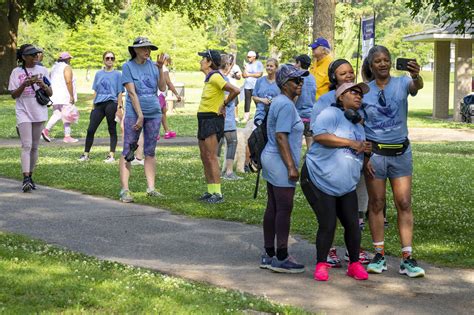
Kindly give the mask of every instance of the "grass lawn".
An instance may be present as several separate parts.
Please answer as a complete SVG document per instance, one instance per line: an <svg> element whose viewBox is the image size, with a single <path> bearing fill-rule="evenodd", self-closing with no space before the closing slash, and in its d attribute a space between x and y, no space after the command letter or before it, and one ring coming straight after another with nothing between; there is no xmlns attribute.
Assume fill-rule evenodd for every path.
<svg viewBox="0 0 474 315"><path fill-rule="evenodd" d="M169 116L169 124L171 129L177 132L178 136L195 136L197 128L196 112L199 105L203 84L203 74L199 72L177 72L172 74L173 82L181 82L185 84L185 92L186 104L184 108L175 109L175 112ZM433 75L427 72L424 76L428 78L425 82L425 86L415 98L409 97L409 127L433 127L456 128L474 128L474 124L456 123L443 120L433 120L431 117L432 114L433 82L428 79ZM91 86L95 71L91 71L89 75L89 81L86 80L86 74L85 70L75 70L78 84L79 99L77 104L80 111L81 116L77 125L72 126L74 137L85 138L89 121L89 115L92 104L92 94ZM7 138L16 137L15 124L14 100L10 97L3 94L0 98L0 138ZM59 138L63 137L63 132L62 123L58 122L51 132L51 136ZM108 137L105 120L100 126L95 137ZM240 105L240 118L243 114L243 105ZM450 109L452 106L452 98L450 98ZM256 109L252 106L252 112ZM451 96L453 87L451 85ZM452 108L449 114L452 114Z"/></svg>
<svg viewBox="0 0 474 315"><path fill-rule="evenodd" d="M415 169L413 188L413 206L415 214L415 224L414 247L417 258L440 265L474 268L474 202L472 195L474 188L471 169L474 162L474 142L463 143L413 144ZM257 200L252 199L255 178L255 174L244 174L244 180L223 183L223 190L226 199L225 203L211 206L194 201L205 189L203 173L197 147L161 147L157 153L157 186L167 198L152 201L145 196L146 184L142 168L134 168L130 183L136 202L164 208L176 212L198 217L205 217L228 220L260 225L266 201L264 182L261 186ZM83 149L79 147L41 147L39 164L34 177L38 183L55 187L76 190L89 194L118 199L118 193L120 189L118 169L117 165L105 165L99 157L106 155L107 147L94 147L91 162L82 164L76 161ZM295 197L295 205L292 221L292 233L298 234L312 241L317 227L315 217L299 188ZM0 176L4 176L19 179L21 174L18 148L5 148L0 151ZM400 248L397 235L396 215L391 198L388 203L388 218L390 225L386 232L386 249L389 254L398 255ZM363 246L371 248L369 232L363 232ZM336 235L336 243L343 244L342 235L339 231ZM99 182L108 184L102 185L95 185Z"/></svg>
<svg viewBox="0 0 474 315"><path fill-rule="evenodd" d="M102 261L20 236L0 232L0 313L11 314L56 313L96 313L119 314L127 313L166 314L238 314L252 312L263 312L287 314L306 314L301 310L290 307L276 305L264 299L235 291L212 287L208 285L184 280L144 269L106 261Z"/></svg>

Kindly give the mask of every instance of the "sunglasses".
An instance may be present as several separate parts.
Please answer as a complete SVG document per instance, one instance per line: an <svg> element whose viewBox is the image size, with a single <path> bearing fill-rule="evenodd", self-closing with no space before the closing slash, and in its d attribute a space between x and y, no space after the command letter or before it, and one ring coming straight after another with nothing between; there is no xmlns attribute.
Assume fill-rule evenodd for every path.
<svg viewBox="0 0 474 315"><path fill-rule="evenodd" d="M115 61L115 57L105 57L105 60L109 61L107 60Z"/></svg>
<svg viewBox="0 0 474 315"><path fill-rule="evenodd" d="M362 98L363 97L363 93L362 92L358 90L351 89L347 91L343 94L348 93L350 93L352 95L358 95Z"/></svg>
<svg viewBox="0 0 474 315"><path fill-rule="evenodd" d="M27 54L26 56L36 57L39 53L34 53L32 54Z"/></svg>
<svg viewBox="0 0 474 315"><path fill-rule="evenodd" d="M292 78L287 81L289 81L293 82L297 85L302 84L304 81L305 80L301 77L295 77L297 78Z"/></svg>
<svg viewBox="0 0 474 315"><path fill-rule="evenodd" d="M387 105L386 99L384 94L384 90L380 90L378 94L378 102L382 107L386 107Z"/></svg>

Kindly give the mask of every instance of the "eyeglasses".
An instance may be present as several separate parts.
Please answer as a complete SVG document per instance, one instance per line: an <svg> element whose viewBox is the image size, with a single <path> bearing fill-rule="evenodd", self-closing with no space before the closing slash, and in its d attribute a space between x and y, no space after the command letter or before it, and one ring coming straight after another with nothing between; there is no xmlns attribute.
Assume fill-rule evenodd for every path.
<svg viewBox="0 0 474 315"><path fill-rule="evenodd" d="M387 105L386 99L384 94L384 90L380 90L378 94L378 102L382 107L386 107Z"/></svg>
<svg viewBox="0 0 474 315"><path fill-rule="evenodd" d="M109 61L107 60L115 61L115 57L105 57L105 60Z"/></svg>
<svg viewBox="0 0 474 315"><path fill-rule="evenodd" d="M362 98L363 97L363 93L361 91L352 89L350 89L343 94L348 93L349 93L353 95L358 95Z"/></svg>
<svg viewBox="0 0 474 315"><path fill-rule="evenodd" d="M292 78L287 81L290 82L290 81L295 83L297 85L302 84L304 81L305 80L301 77L295 77L297 78Z"/></svg>

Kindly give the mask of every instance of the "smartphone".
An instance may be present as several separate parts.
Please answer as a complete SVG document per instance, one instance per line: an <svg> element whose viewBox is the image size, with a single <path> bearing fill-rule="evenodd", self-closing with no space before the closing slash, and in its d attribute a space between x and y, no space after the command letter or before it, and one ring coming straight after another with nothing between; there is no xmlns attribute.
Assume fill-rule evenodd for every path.
<svg viewBox="0 0 474 315"><path fill-rule="evenodd" d="M407 66L408 62L412 61L416 61L416 59L404 58L397 58L396 63L396 68L397 70L408 71L408 70Z"/></svg>

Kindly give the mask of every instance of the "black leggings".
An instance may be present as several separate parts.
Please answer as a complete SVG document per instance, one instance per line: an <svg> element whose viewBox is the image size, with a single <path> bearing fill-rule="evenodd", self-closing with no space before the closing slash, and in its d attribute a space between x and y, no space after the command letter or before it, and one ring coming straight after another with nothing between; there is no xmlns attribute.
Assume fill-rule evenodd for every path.
<svg viewBox="0 0 474 315"><path fill-rule="evenodd" d="M280 187L274 186L267 181L267 189L268 199L263 221L264 243L265 248L274 248L275 244L275 237L276 235L277 250L282 249L287 250L288 246L288 240L290 228L291 214L293 207L293 202L295 191L295 187Z"/></svg>
<svg viewBox="0 0 474 315"><path fill-rule="evenodd" d="M358 208L357 195L355 190L339 197L332 196L325 193L320 190L314 185L309 177L307 167L305 162L301 172L301 187L306 198L316 215L319 225L316 238L317 262L326 262L328 253L333 241L336 225L337 217L344 228L344 238L351 262L357 262L359 258L359 252L361 239L361 235L358 222Z"/></svg>
<svg viewBox="0 0 474 315"><path fill-rule="evenodd" d="M94 140L94 136L97 129L102 121L105 116L106 118L108 127L108 131L110 136L110 152L115 152L116 147L117 143L117 137L116 124L115 117L117 109L117 103L111 101L107 101L94 104L94 108L90 114L90 122L87 131L87 135L85 145L85 152L89 153Z"/></svg>
<svg viewBox="0 0 474 315"><path fill-rule="evenodd" d="M245 102L244 105L244 112L246 113L250 112L250 109L252 98L253 89L244 89Z"/></svg>

